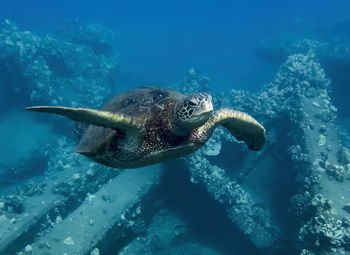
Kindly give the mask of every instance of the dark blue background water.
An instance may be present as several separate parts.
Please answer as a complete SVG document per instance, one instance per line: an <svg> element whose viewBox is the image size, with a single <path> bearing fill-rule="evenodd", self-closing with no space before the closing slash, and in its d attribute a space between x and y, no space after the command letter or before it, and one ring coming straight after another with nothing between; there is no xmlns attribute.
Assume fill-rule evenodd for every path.
<svg viewBox="0 0 350 255"><path fill-rule="evenodd" d="M279 1L162 1L82 1L62 0L58 1L36 0L31 1L15 0L0 0L0 18L8 17L14 21L21 27L39 33L49 33L68 20L77 18L83 23L99 23L113 30L116 34L116 43L121 53L121 72L118 76L119 87L156 84L165 86L170 83L177 81L191 66L207 74L211 79L214 87L221 90L232 88L240 88L253 89L272 80L277 67L259 61L255 54L257 46L262 39L269 38L292 32L296 27L312 25L317 26L329 25L349 19L350 1L345 0Z"/></svg>

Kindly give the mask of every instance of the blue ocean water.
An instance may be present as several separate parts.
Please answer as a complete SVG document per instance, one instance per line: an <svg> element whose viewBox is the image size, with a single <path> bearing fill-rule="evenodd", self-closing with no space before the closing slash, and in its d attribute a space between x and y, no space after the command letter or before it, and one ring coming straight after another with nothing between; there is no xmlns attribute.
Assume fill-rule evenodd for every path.
<svg viewBox="0 0 350 255"><path fill-rule="evenodd" d="M348 20L348 14L349 2L342 0L336 0L331 4L327 1L295 1L291 2L271 1L251 1L247 2L227 1L220 1L216 3L209 1L178 1L174 2L154 1L143 2L107 1L99 3L92 1L66 1L54 2L40 1L28 2L3 0L0 16L12 19L24 29L34 30L38 33L48 33L69 19L79 19L83 24L94 23L100 23L114 31L116 35L116 45L121 52L122 64L121 62L122 81L137 86L152 83L160 84L174 82L188 69L193 66L208 74L215 83L215 87L224 90L231 87L254 89L271 80L276 69L258 60L255 55L256 47L263 38L271 38L293 33L293 29L313 25L318 27L329 26Z"/></svg>
<svg viewBox="0 0 350 255"><path fill-rule="evenodd" d="M0 254L304 254L348 254L350 250L350 113L349 109L350 31L350 2L343 0L325 1L184 1L41 1L0 0L0 233ZM222 121L204 147L192 155L133 170L119 170L101 160L92 161L74 152L74 148L89 131L87 125L59 117L25 111L24 107L40 105L98 108L119 93L145 85L173 89L185 94L205 92L213 96L214 110L229 108L248 113L265 127L267 136L263 149L257 152L248 149L259 137L251 123ZM173 147L183 143L188 134L171 132L154 141L149 146L162 146L164 140ZM107 135L102 133L79 143L98 144ZM122 108L144 100L130 95ZM163 94L157 90L150 101L155 105ZM116 139L122 139L127 131L117 131ZM132 142L128 140L126 145L134 155ZM143 114L146 107L142 105L137 111ZM130 107L125 116L136 110ZM158 104L157 108L164 110L164 105ZM118 152L120 148L109 148Z"/></svg>

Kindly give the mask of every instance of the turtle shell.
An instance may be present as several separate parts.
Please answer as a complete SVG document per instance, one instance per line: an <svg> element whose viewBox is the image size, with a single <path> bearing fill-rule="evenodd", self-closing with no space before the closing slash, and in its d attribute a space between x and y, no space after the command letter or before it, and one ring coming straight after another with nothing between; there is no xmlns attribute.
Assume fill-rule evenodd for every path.
<svg viewBox="0 0 350 255"><path fill-rule="evenodd" d="M141 121L147 131L157 130L163 125L168 125L172 120L173 110L177 101L182 99L186 96L178 92L160 87L141 87L119 94L103 106L101 110L128 115L132 117L135 117ZM121 130L116 130L90 125L76 148L77 152L82 153L88 156L90 152L94 154L100 150L104 150L105 145L112 139L120 139L125 138L126 133Z"/></svg>

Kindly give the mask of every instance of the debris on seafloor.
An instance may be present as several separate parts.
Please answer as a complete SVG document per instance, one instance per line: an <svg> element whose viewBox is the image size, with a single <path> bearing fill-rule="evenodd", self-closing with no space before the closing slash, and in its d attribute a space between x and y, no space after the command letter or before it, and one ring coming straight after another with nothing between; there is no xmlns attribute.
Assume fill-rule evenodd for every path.
<svg viewBox="0 0 350 255"><path fill-rule="evenodd" d="M143 168L138 171L125 171L105 185L96 193L87 197L80 207L72 212L56 227L41 237L32 245L33 249L41 253L48 252L55 254L61 254L66 251L69 254L87 254L99 247L100 252L107 247L106 243L112 241L116 243L126 235L131 229L135 234L136 223L142 216L139 212L142 210L148 211L147 207L138 208L140 204L149 204L155 198L150 195L156 188L160 178L161 170L158 165L153 167ZM43 243L50 243L51 247L42 246ZM108 195L109 199L105 200Z"/></svg>

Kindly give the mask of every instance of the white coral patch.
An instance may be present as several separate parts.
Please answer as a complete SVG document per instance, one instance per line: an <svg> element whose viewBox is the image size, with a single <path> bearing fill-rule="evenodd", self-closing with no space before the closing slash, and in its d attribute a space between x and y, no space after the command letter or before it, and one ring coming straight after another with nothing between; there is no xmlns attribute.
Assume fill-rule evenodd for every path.
<svg viewBox="0 0 350 255"><path fill-rule="evenodd" d="M320 147L325 145L326 143L326 136L322 134L321 134L318 139L318 144Z"/></svg>
<svg viewBox="0 0 350 255"><path fill-rule="evenodd" d="M67 245L74 245L74 241L70 236L68 237L67 238L63 240L63 243Z"/></svg>

